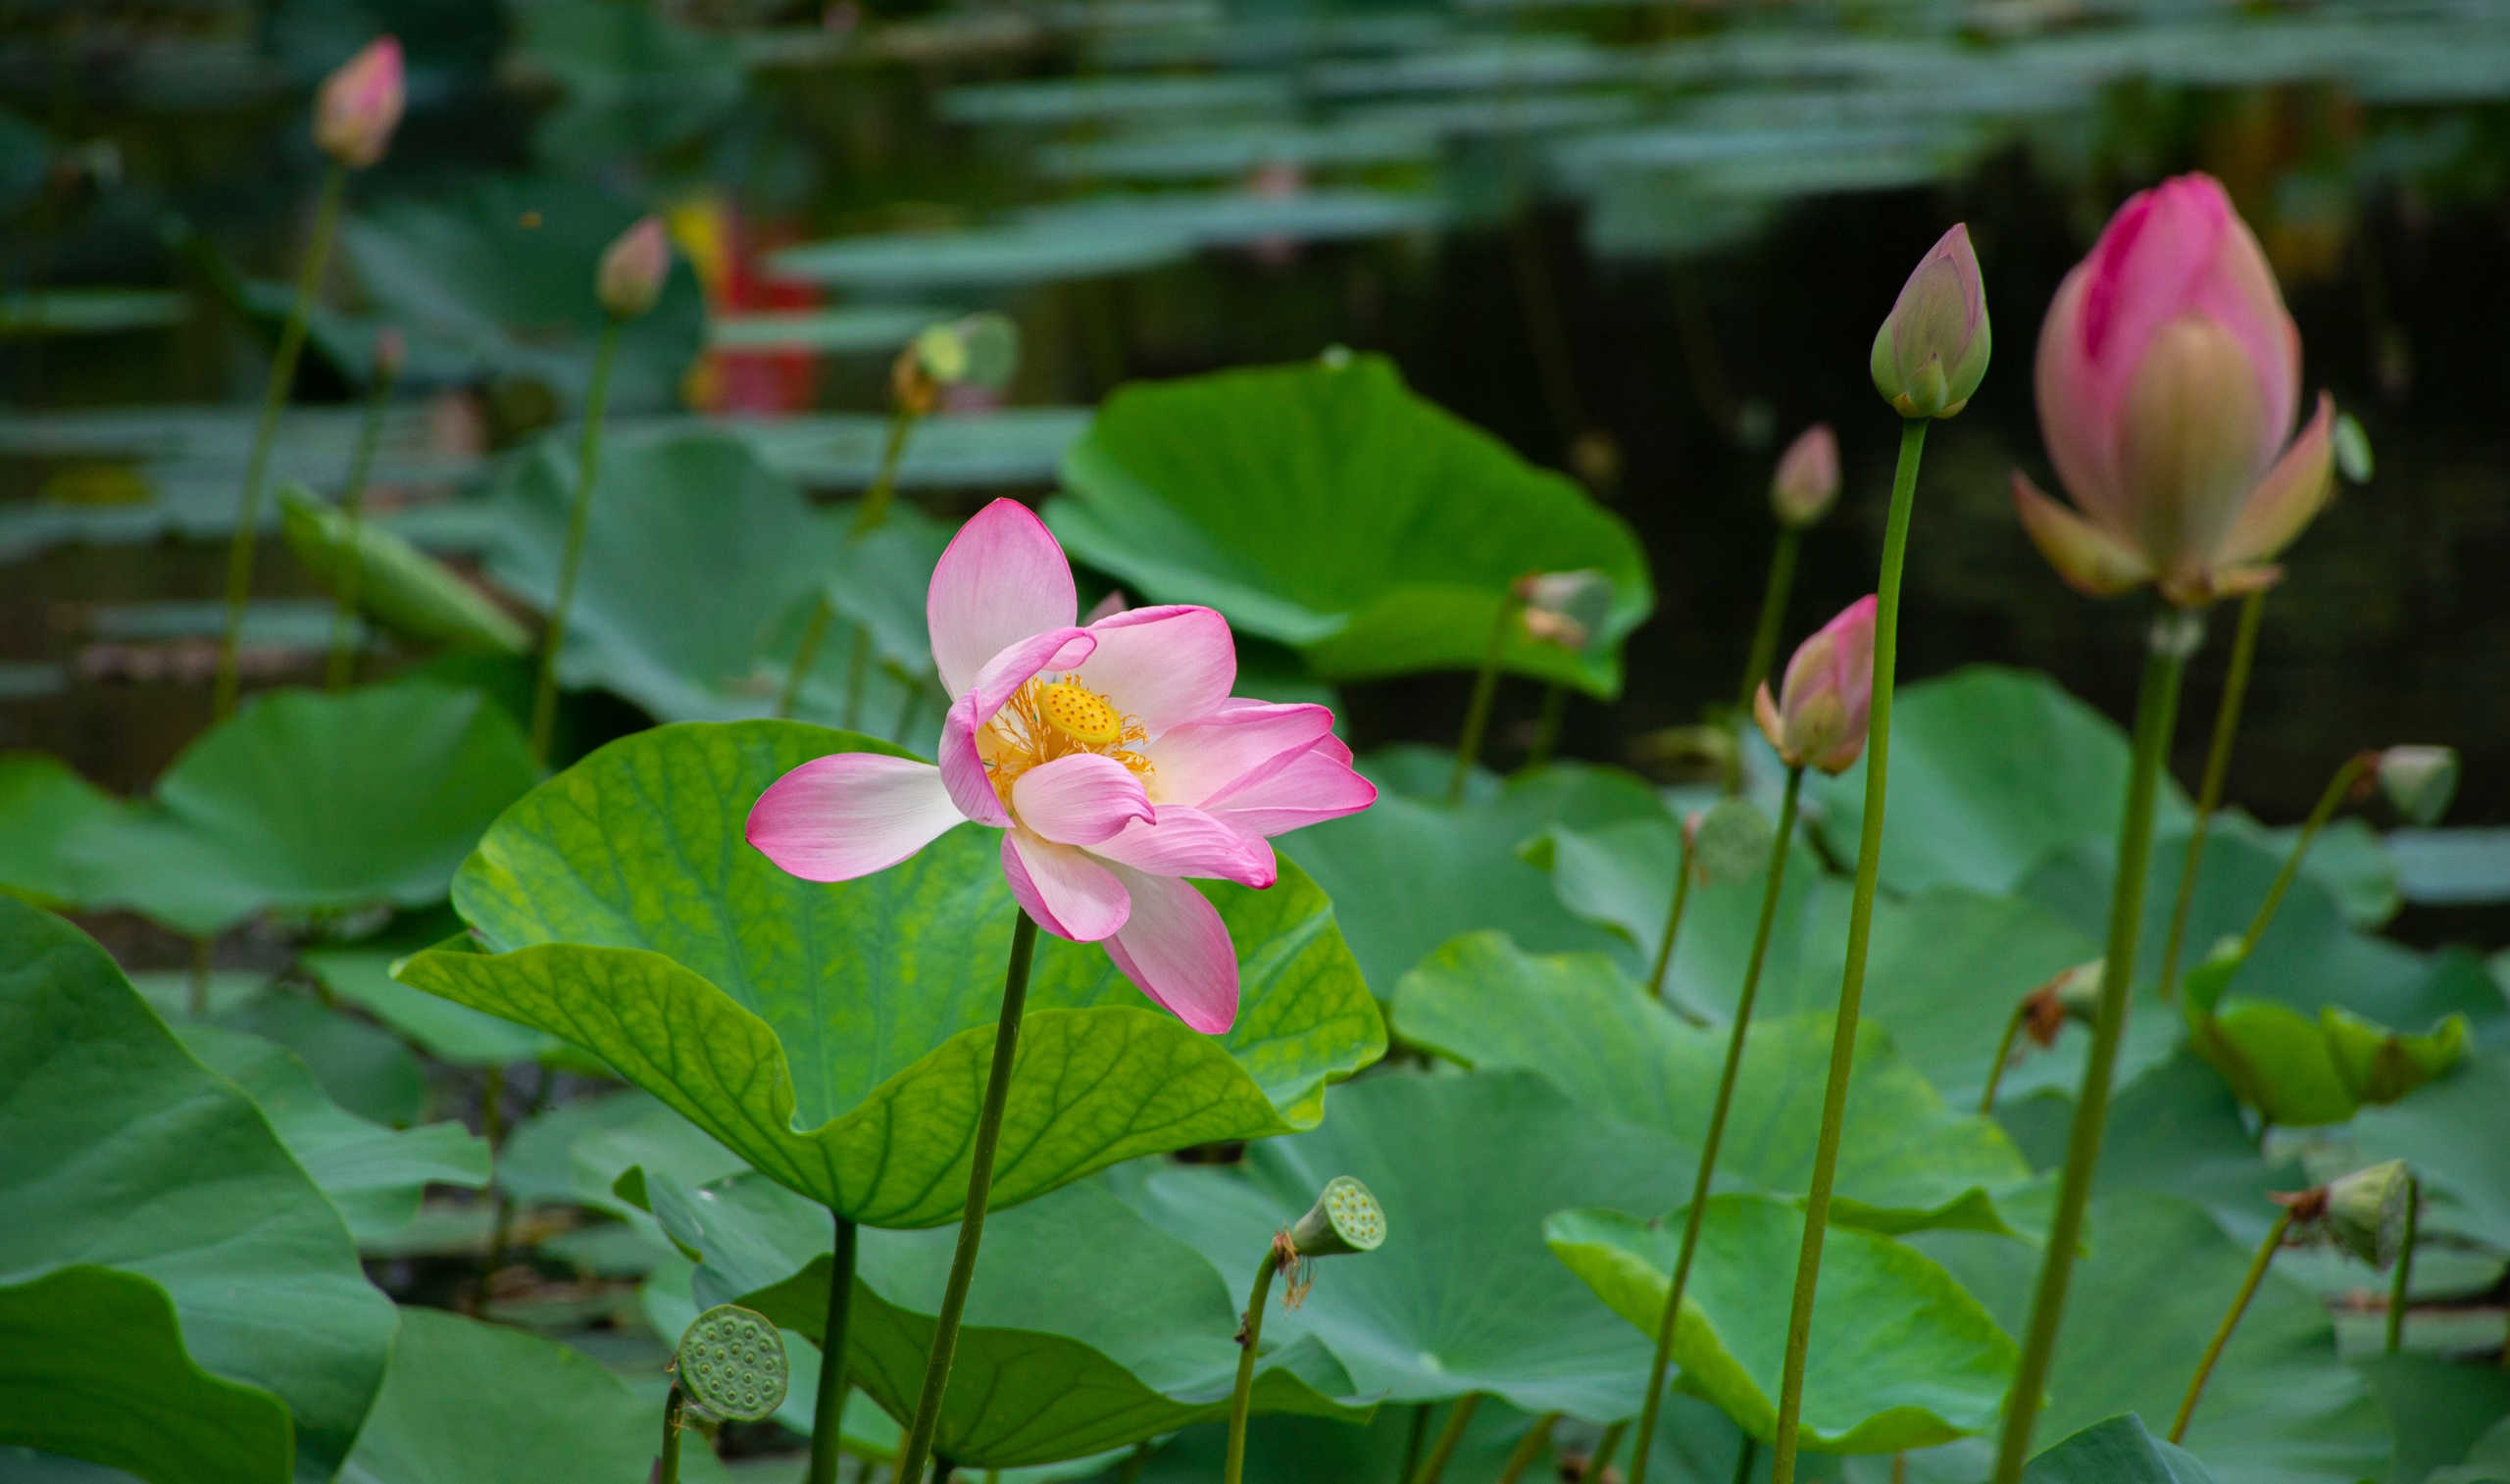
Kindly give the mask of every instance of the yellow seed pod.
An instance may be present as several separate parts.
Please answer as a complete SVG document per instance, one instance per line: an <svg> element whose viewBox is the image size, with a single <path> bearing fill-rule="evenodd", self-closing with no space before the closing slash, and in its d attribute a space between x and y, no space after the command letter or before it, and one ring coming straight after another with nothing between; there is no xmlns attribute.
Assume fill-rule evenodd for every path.
<svg viewBox="0 0 2510 1484"><path fill-rule="evenodd" d="M1122 717L1106 700L1077 682L1066 679L1041 688L1038 709L1049 724L1072 740L1092 747L1112 745L1120 740L1123 732Z"/></svg>

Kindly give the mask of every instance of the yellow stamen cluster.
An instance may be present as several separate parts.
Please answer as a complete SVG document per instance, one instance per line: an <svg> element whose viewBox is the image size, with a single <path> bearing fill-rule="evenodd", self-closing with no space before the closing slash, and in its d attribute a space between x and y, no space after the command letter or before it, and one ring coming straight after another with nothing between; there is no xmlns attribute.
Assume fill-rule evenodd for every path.
<svg viewBox="0 0 2510 1484"><path fill-rule="evenodd" d="M1091 754L1110 757L1137 774L1151 773L1152 761L1128 745L1145 740L1147 734L1138 719L1120 713L1107 699L1072 678L1051 681L1036 676L1022 686L990 722L981 740L986 765L998 796L1008 805L1015 781L1028 769L1069 755Z"/></svg>

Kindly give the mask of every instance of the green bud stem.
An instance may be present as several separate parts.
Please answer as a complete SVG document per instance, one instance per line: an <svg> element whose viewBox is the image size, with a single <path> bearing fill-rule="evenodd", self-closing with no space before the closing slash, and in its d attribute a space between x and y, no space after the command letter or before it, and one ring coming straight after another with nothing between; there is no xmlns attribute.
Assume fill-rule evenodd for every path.
<svg viewBox="0 0 2510 1484"><path fill-rule="evenodd" d="M1699 1161L1681 1245L1656 1338L1645 1398L1637 1424L1630 1484L1644 1484L1682 1303L1703 1224L1706 1206L1743 1053L1778 907L1804 770L1800 765L1788 771L1750 960L1734 1012L1725 1061Z"/></svg>
<svg viewBox="0 0 2510 1484"><path fill-rule="evenodd" d="M542 638L531 717L530 747L534 764L547 765L555 717L557 695L556 665L564 644L568 618L580 570L582 551L588 531L591 503L598 476L600 441L610 381L624 322L614 315L606 322L596 351L586 402L583 441L556 591Z"/></svg>
<svg viewBox="0 0 2510 1484"><path fill-rule="evenodd" d="M1227 1452L1225 1459L1224 1484L1241 1484L1253 1378L1266 1302L1280 1261L1279 1245L1269 1247L1258 1267L1242 1321L1237 1343L1241 1346L1231 1402Z"/></svg>
<svg viewBox="0 0 2510 1484"><path fill-rule="evenodd" d="M1481 1392L1469 1392L1456 1402L1434 1444L1409 1484L1437 1484L1460 1444L1466 1429L1481 1399Z"/></svg>
<svg viewBox="0 0 2510 1484"><path fill-rule="evenodd" d="M2195 816L2163 952L2159 993L2165 1002L2175 999L2185 932L2214 814L2219 809L2251 671L2267 589L2262 588L2248 594L2242 601L2223 692L2216 717Z"/></svg>
<svg viewBox="0 0 2510 1484"><path fill-rule="evenodd" d="M2402 1238L2393 1271L2386 1313L2384 1352L2394 1355L2401 1349L2406 1315L2410 1303L2411 1274L2419 1220L2420 1191L2419 1180L2409 1172Z"/></svg>
<svg viewBox="0 0 2510 1484"><path fill-rule="evenodd" d="M1677 879L1671 901L1668 917L1647 986L1651 998L1663 999L1670 965L1679 932L1685 914L1693 875L1687 830L1678 830Z"/></svg>
<svg viewBox="0 0 2510 1484"><path fill-rule="evenodd" d="M807 1484L835 1484L842 1442L842 1420L848 1388L847 1360L850 1330L850 1301L857 1261L858 1224L840 1213L832 1215L834 1224L829 1288L822 1336L822 1363L816 1395Z"/></svg>
<svg viewBox="0 0 2510 1484"><path fill-rule="evenodd" d="M2047 1381L2105 1127L2117 1055L2127 1017L2149 866L2154 801L2174 731L2193 615L2180 614L2157 620L2147 657L2136 713L2133 766L2122 822L2106 955L2093 1031L2040 1275L2006 1412L1993 1484L2019 1484Z"/></svg>
<svg viewBox="0 0 2510 1484"><path fill-rule="evenodd" d="M1890 728L1896 668L1896 636L1908 536L1928 419L1904 419L1878 583L1863 815L1842 982L1785 1344L1773 1446L1772 1484L1793 1484L1803 1385L1812 1317L1850 1074L1870 939L1887 788Z"/></svg>
<svg viewBox="0 0 2510 1484"><path fill-rule="evenodd" d="M973 1145L967 1199L918 1405L893 1476L902 1483L920 1480L928 1462L954 1356L957 1336L981 1239L995 1157L1015 1061L1037 931L1036 922L1024 912L1018 915L984 1098Z"/></svg>
<svg viewBox="0 0 2510 1484"><path fill-rule="evenodd" d="M355 677L357 613L365 571L358 542L363 502L395 374L379 367L371 385L341 500L346 535L346 567L340 578L326 668L326 688L335 690L345 688Z"/></svg>
<svg viewBox="0 0 2510 1484"><path fill-rule="evenodd" d="M2198 1364L2167 1437L2172 1444L2182 1443L2207 1381L2233 1332L2247 1308L2292 1222L2289 1208L2281 1212L2255 1255L2242 1283Z"/></svg>
<svg viewBox="0 0 2510 1484"><path fill-rule="evenodd" d="M1428 1424L1432 1409L1432 1404L1421 1403L1414 1406L1408 1430L1406 1447L1396 1477L1395 1484L1409 1484L1416 1470L1427 1437Z"/></svg>
<svg viewBox="0 0 2510 1484"><path fill-rule="evenodd" d="M306 336L311 308L323 278L344 192L345 169L335 162L327 166L293 298L274 357L248 460L235 527L231 537L225 594L225 613L213 689L213 718L222 720L234 710L238 689L238 655L243 618L251 588L261 505L272 450Z"/></svg>
<svg viewBox="0 0 2510 1484"><path fill-rule="evenodd" d="M2279 910L2282 902L2318 835L2369 768L2377 764L2377 753L2360 753L2347 760L2334 773L2313 809L2241 940L2242 957L2252 953Z"/></svg>
<svg viewBox="0 0 2510 1484"><path fill-rule="evenodd" d="M670 1390L664 1413L660 1459L654 1476L655 1484L678 1484L685 1397L680 1387L675 1383Z"/></svg>
<svg viewBox="0 0 2510 1484"><path fill-rule="evenodd" d="M1581 1479L1593 1484L1605 1478L1607 1469L1630 1426L1628 1420L1608 1424L1581 1475Z"/></svg>
<svg viewBox="0 0 2510 1484"><path fill-rule="evenodd" d="M1738 728L1748 723L1758 686L1767 678L1774 660L1794 577L1800 545L1800 529L1782 522L1773 552L1757 625L1737 695L1735 716Z"/></svg>
<svg viewBox="0 0 2510 1484"><path fill-rule="evenodd" d="M1757 1456L1757 1440L1747 1432L1741 1436L1737 1452L1737 1458L1733 1477L1733 1484L1748 1484L1752 1467Z"/></svg>
<svg viewBox="0 0 2510 1484"><path fill-rule="evenodd" d="M1511 627L1518 615L1522 601L1512 590L1499 603L1492 630L1471 698L1446 797L1447 804L1461 804L1469 776L1480 756L1495 693L1500 663Z"/></svg>
<svg viewBox="0 0 2510 1484"><path fill-rule="evenodd" d="M1547 1445L1560 1417L1559 1412L1547 1412L1535 1418L1509 1456L1495 1484L1516 1484Z"/></svg>
<svg viewBox="0 0 2510 1484"><path fill-rule="evenodd" d="M857 511L850 531L857 537L885 525L894 498L897 470L919 415L902 405L892 411L876 475ZM779 718L790 718L797 709L804 682L814 666L833 612L824 592L817 597L774 714ZM847 729L857 729L871 641L867 630L856 627L841 723Z"/></svg>
<svg viewBox="0 0 2510 1484"><path fill-rule="evenodd" d="M2026 998L2018 1002L2003 1030L1984 1086L1979 1110L1982 1115L1992 1115L2002 1077L2010 1061L2018 1034L2030 1012L2030 1001Z"/></svg>

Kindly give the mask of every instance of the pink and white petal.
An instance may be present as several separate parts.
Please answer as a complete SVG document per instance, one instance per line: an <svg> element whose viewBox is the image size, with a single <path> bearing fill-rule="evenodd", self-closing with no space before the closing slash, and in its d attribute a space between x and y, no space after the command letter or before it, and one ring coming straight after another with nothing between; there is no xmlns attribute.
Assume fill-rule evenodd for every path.
<svg viewBox="0 0 2510 1484"><path fill-rule="evenodd" d="M1139 989L1197 1032L1214 1035L1226 1033L1234 1024L1239 999L1238 965L1233 945L1216 909L1193 887L1182 879L1146 874L1121 866L1114 868L1132 898L1132 911L1123 929L1105 941L1110 957Z"/></svg>
<svg viewBox="0 0 2510 1484"><path fill-rule="evenodd" d="M989 660L1020 641L1047 630L1074 626L1077 597L1068 560L1044 524L1017 501L998 499L963 525L938 561L928 592L928 623L935 665L946 690L954 699L969 689Z"/></svg>
<svg viewBox="0 0 2510 1484"><path fill-rule="evenodd" d="M1017 900L1049 931L1073 941L1098 941L1121 929L1129 919L1130 901L1127 887L1108 866L1078 848L1056 844L1016 826L1004 835L1003 860L1006 876Z"/></svg>
<svg viewBox="0 0 2510 1484"><path fill-rule="evenodd" d="M746 840L785 871L804 879L826 882L853 879L898 865L965 818L934 767L915 760L869 753L839 753L804 763L774 782L755 803L744 825Z"/></svg>
<svg viewBox="0 0 2510 1484"><path fill-rule="evenodd" d="M1226 879L1260 889L1271 886L1278 877L1278 866L1269 845L1246 837L1201 810L1176 806L1160 807L1155 822L1130 824L1120 832L1089 847L1093 855L1137 870L1161 876L1191 876Z"/></svg>
<svg viewBox="0 0 2510 1484"><path fill-rule="evenodd" d="M1098 647L1077 669L1080 682L1109 699L1119 712L1137 719L1153 739L1172 727L1207 716L1229 697L1236 675L1233 642L1226 618L1209 608L1168 605L1129 610L1098 621L1088 628Z"/></svg>
<svg viewBox="0 0 2510 1484"><path fill-rule="evenodd" d="M1021 825L1049 841L1066 845L1096 846L1137 821L1145 825L1157 816L1139 779L1130 768L1110 758L1091 754L1079 754L1057 759L1022 772L1013 784L1012 804Z"/></svg>
<svg viewBox="0 0 2510 1484"><path fill-rule="evenodd" d="M1349 750L1330 735L1282 768L1206 803L1205 812L1236 832L1251 837L1269 837L1369 809L1379 797L1377 787L1351 767Z"/></svg>
<svg viewBox="0 0 2510 1484"><path fill-rule="evenodd" d="M1330 732L1332 717L1330 709L1319 705L1260 704L1250 707L1232 707L1172 728L1142 749L1155 766L1149 782L1156 803L1192 806L1266 769L1283 766Z"/></svg>
<svg viewBox="0 0 2510 1484"><path fill-rule="evenodd" d="M1094 643L1087 630L1067 626L1027 637L991 659L945 714L938 760L942 780L960 809L972 819L1001 828L1010 822L1009 816L995 793L977 737L1019 688L1042 670L1069 668L1086 657Z"/></svg>

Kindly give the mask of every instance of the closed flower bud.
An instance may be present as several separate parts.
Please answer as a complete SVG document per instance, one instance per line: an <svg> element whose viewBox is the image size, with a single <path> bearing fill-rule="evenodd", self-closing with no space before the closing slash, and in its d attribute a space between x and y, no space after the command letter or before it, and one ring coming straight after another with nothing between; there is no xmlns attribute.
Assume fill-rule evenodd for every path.
<svg viewBox="0 0 2510 1484"><path fill-rule="evenodd" d="M1514 590L1523 604L1522 621L1530 636L1574 652L1583 651L1609 615L1612 601L1612 582L1601 570L1590 569L1533 574L1517 580Z"/></svg>
<svg viewBox="0 0 2510 1484"><path fill-rule="evenodd" d="M1778 465L1771 487L1772 507L1780 522L1791 528L1805 528L1821 520L1835 504L1842 480L1836 440L1829 425L1821 422L1806 429L1788 448Z"/></svg>
<svg viewBox="0 0 2510 1484"><path fill-rule="evenodd" d="M1873 342L1870 367L1876 389L1905 418L1948 418L1961 412L1984 377L1992 345L1981 274L1965 224L1956 224L1939 239L1914 271Z"/></svg>
<svg viewBox="0 0 2510 1484"><path fill-rule="evenodd" d="M1380 1204L1364 1183L1347 1175L1329 1180L1311 1211L1292 1227L1288 1238L1301 1258L1372 1252L1380 1246L1386 1235L1386 1221Z"/></svg>
<svg viewBox="0 0 2510 1484"><path fill-rule="evenodd" d="M651 311L661 294L671 267L672 249L660 218L646 216L628 228L605 249L598 266L596 282L598 299L604 310L617 320L636 319Z"/></svg>
<svg viewBox="0 0 2510 1484"><path fill-rule="evenodd" d="M407 364L407 343L402 331L396 326L386 325L377 332L373 346L372 357L373 372L376 378L387 381L399 378Z"/></svg>
<svg viewBox="0 0 2510 1484"><path fill-rule="evenodd" d="M2393 746L2380 754L2376 769L2379 786L2401 816L2414 824L2425 827L2436 823L2451 803L2460 777L2460 759L2455 749L2443 746Z"/></svg>
<svg viewBox="0 0 2510 1484"><path fill-rule="evenodd" d="M327 76L319 88L313 130L318 147L337 164L350 169L369 168L382 159L405 107L403 53L395 37L387 35L376 38Z"/></svg>
<svg viewBox="0 0 2510 1484"><path fill-rule="evenodd" d="M1834 776L1852 766L1865 748L1871 696L1877 597L1869 595L1850 606L1798 648L1786 667L1780 695L1774 699L1766 681L1755 698L1755 716L1763 733L1788 767L1811 767Z"/></svg>
<svg viewBox="0 0 2510 1484"><path fill-rule="evenodd" d="M2405 1219L2410 1178L2404 1160L2390 1160L2337 1178L2326 1187L2325 1218L2330 1232L2339 1244L2375 1268L2385 1268L2398 1255Z"/></svg>

